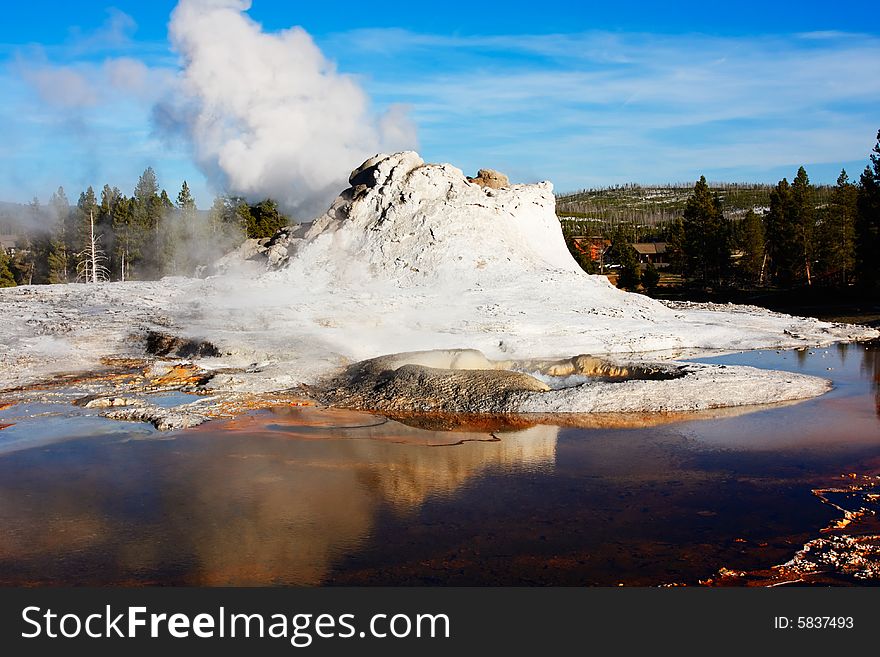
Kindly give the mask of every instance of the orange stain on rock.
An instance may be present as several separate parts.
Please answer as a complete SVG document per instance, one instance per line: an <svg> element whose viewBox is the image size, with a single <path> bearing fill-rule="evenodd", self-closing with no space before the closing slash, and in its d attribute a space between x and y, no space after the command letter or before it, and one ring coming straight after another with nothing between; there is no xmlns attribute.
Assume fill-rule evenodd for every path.
<svg viewBox="0 0 880 657"><path fill-rule="evenodd" d="M187 385L199 385L210 379L210 375L193 364L185 363L180 363L171 367L170 371L156 378L150 380L150 384L154 386L167 387L173 387Z"/></svg>

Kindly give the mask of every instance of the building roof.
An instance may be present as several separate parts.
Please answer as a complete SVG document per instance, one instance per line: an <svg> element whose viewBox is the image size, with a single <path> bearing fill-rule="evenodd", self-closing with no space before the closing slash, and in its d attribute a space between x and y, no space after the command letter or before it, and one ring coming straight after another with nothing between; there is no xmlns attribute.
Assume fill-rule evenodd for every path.
<svg viewBox="0 0 880 657"><path fill-rule="evenodd" d="M611 243L610 239L599 236L576 235L572 235L570 239L574 241L587 241L597 243L601 243L610 245Z"/></svg>
<svg viewBox="0 0 880 657"><path fill-rule="evenodd" d="M662 254L666 253L666 242L657 242L655 243L633 243L632 246L639 255L649 255Z"/></svg>

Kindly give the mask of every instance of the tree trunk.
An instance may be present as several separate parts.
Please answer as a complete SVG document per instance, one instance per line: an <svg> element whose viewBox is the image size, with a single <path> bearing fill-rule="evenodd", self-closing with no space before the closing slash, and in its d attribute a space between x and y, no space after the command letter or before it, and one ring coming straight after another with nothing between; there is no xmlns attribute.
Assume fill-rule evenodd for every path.
<svg viewBox="0 0 880 657"><path fill-rule="evenodd" d="M93 212L90 210L90 240L91 258L92 280L93 284L98 282L97 261L97 248L95 240L94 225Z"/></svg>

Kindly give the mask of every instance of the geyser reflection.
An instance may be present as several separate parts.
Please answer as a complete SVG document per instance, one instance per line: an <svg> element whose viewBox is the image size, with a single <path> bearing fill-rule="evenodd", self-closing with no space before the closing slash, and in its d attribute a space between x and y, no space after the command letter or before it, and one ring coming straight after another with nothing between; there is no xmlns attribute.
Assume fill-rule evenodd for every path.
<svg viewBox="0 0 880 657"><path fill-rule="evenodd" d="M557 427L539 426L508 433L466 432L435 433L393 422L378 423L376 416L346 411L298 408L258 414L190 431L178 441L111 443L92 440L77 444L78 477L64 478L64 487L52 485L53 474L70 465L65 446L55 446L56 460L37 449L10 457L22 461L40 458L37 478L43 481L39 498L20 498L15 481L26 476L29 466L15 467L0 490L5 530L0 537L0 582L72 581L101 583L156 582L196 585L320 584L340 557L355 550L369 538L376 515L384 510L403 515L414 513L428 498L452 496L487 471L549 471L554 467ZM27 564L49 562L35 572Z"/></svg>

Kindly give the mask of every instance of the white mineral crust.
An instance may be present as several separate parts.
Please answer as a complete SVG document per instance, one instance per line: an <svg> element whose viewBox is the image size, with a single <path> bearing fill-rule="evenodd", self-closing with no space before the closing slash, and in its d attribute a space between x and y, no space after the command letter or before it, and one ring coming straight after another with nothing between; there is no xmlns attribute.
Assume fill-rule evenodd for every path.
<svg viewBox="0 0 880 657"><path fill-rule="evenodd" d="M96 367L101 357L143 354L142 340L133 339L151 329L213 342L223 355L200 360L200 366L218 371L209 386L218 391L268 392L318 380L344 365L385 354L428 349L477 349L493 360L559 358L585 353L672 359L708 349L729 351L771 347L798 347L877 337L877 330L784 315L753 307L688 304L666 305L642 295L619 291L603 277L584 274L568 253L555 212L552 185L546 182L495 189L468 182L462 171L450 165L425 164L415 152L376 156L353 172L351 184L301 238L291 240L289 258L281 270L256 272L245 266L205 279L166 278L160 281L18 287L0 290L0 389L28 384L50 374ZM732 367L693 366L694 377L658 382L630 382L565 389L543 398L538 394L523 410L548 411L678 410L761 403L815 396L827 389L826 381L800 375Z"/></svg>

